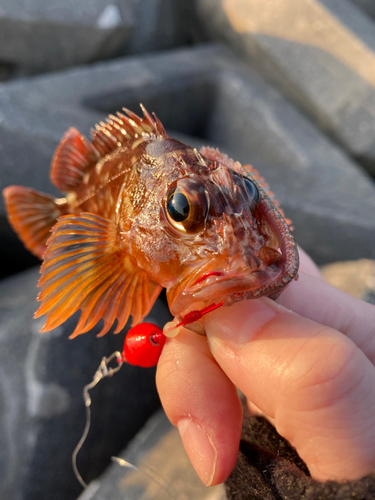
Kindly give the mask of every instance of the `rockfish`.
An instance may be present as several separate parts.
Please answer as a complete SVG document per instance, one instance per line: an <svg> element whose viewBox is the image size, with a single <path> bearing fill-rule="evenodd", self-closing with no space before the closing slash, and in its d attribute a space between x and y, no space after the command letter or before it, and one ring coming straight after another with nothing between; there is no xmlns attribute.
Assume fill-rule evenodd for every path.
<svg viewBox="0 0 375 500"><path fill-rule="evenodd" d="M28 249L42 259L39 300L41 304L35 316L46 315L47 319L42 331L50 331L81 308L81 316L71 337L87 332L102 318L104 324L99 336L105 335L117 319L115 333L121 331L132 314L134 326L147 315L163 287L167 289L167 297L171 313L181 321L193 309L210 310L210 304L228 306L237 301L265 296L275 298L288 283L296 277L298 269L298 251L289 227L263 180L251 166L243 166L212 148L195 149L169 137L156 115L151 116L142 106L143 118L126 109L95 126L90 142L76 128L70 128L63 137L52 160L51 181L65 195L59 199L27 187L11 186L3 190L10 223ZM198 320L187 327L198 333L204 333Z"/></svg>

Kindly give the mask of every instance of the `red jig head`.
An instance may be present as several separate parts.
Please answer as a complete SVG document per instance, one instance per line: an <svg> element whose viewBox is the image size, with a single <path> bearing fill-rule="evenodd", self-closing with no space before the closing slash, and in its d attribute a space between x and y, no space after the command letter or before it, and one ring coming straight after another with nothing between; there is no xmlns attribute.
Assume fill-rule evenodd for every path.
<svg viewBox="0 0 375 500"><path fill-rule="evenodd" d="M161 329L153 323L141 323L130 329L125 338L123 350L121 357L117 360L120 362L126 362L132 365L143 367L152 367L156 365L158 361L165 343L166 337Z"/></svg>

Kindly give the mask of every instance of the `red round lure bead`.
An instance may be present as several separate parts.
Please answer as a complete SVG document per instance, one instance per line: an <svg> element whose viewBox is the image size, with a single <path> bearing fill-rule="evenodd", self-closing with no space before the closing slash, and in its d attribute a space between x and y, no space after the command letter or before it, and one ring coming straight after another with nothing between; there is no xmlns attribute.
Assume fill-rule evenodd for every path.
<svg viewBox="0 0 375 500"><path fill-rule="evenodd" d="M156 365L159 359L166 339L162 331L158 326L151 323L141 323L130 329L127 334L124 343L122 355L126 362L133 365L143 367L151 367Z"/></svg>

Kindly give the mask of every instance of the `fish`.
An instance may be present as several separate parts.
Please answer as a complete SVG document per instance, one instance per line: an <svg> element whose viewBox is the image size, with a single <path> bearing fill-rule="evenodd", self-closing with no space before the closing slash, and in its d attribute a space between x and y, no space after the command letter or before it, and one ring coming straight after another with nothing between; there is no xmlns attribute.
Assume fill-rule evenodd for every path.
<svg viewBox="0 0 375 500"><path fill-rule="evenodd" d="M150 311L162 289L166 288L168 305L174 317L196 333L204 334L204 327L198 317L183 321L195 311L208 312L214 308L264 296L276 298L287 285L298 276L298 250L290 227L267 184L251 165L242 165L210 146L198 150L168 136L160 120L141 105L143 116L139 116L126 108L96 125L89 140L73 127L65 133L52 159L50 179L63 195L58 198L24 186L8 186L3 192L9 222L26 247L42 260L38 299L41 304L34 317L46 316L46 322L41 331L49 331L59 326L78 310L82 313L70 338L90 331L102 318L103 326L98 336L105 335L116 322L114 333L122 331L132 315L132 325L138 325Z"/></svg>

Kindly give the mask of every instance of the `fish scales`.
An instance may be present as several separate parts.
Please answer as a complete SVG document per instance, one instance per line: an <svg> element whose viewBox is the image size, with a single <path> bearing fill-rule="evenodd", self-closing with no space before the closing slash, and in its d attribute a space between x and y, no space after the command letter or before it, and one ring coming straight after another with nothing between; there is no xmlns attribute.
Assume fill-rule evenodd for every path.
<svg viewBox="0 0 375 500"><path fill-rule="evenodd" d="M167 298L172 314L180 319L198 307L209 310L213 301L228 306L237 301L265 296L276 297L290 281L296 278L298 269L298 251L288 224L265 182L251 166L242 166L217 150L208 147L198 150L169 137L157 117L150 115L142 106L143 118L129 111L110 116L93 129L91 142L73 128L68 130L57 149L52 162L51 181L63 192L63 197L57 199L29 188L13 185L3 191L10 222L27 248L42 259L39 300L41 304L36 316L47 315L44 331L57 327L76 311L81 309L81 317L72 336L83 334L103 318L104 325L100 335L105 334L117 320L115 332L121 331L131 314L135 325L147 315L163 287L167 289ZM202 322L198 320L187 326L197 333L204 333Z"/></svg>

